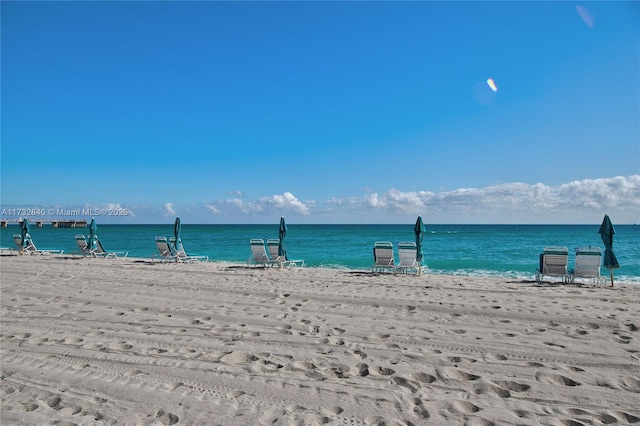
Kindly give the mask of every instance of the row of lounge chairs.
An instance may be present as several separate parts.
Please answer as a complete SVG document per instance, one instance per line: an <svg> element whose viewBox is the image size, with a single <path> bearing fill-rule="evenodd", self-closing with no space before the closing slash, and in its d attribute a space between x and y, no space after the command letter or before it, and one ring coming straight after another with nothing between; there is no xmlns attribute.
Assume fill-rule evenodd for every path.
<svg viewBox="0 0 640 426"><path fill-rule="evenodd" d="M569 251L567 247L553 246L545 248L539 256L539 264L535 274L536 281L541 282L547 277L560 277L564 283L573 283L577 278L590 279L597 284L606 280L600 274L602 252L599 247L579 247L575 249L575 265L573 269L568 268ZM428 267L417 260L417 245L413 242L398 243L398 263L395 262L393 243L379 241L374 244L373 252L374 256L373 272L390 271L394 273L408 273L413 271L417 274ZM264 239L250 239L250 245L252 254L247 263L254 266L271 267L275 266L288 268L304 266L304 260L293 260L279 254L280 239L268 239L265 246ZM162 262L196 263L209 260L208 256L187 255L181 243L176 244L175 237L157 236L155 240L157 254L152 255L152 260L157 258ZM75 240L82 255L99 258L116 258L129 256L127 251L106 251L98 238L95 248L92 248L84 235L76 235ZM38 249L27 233L26 245L22 246L22 236L14 233L13 238L18 251L27 255L61 255L64 250Z"/></svg>
<svg viewBox="0 0 640 426"><path fill-rule="evenodd" d="M246 261L249 265L266 267L269 266L277 266L281 268L304 267L304 260L293 260L284 255L279 255L280 239L267 239L266 248L264 239L251 239L250 242L252 256Z"/></svg>
<svg viewBox="0 0 640 426"><path fill-rule="evenodd" d="M382 272L389 270L394 273L402 273L406 274L414 270L417 275L421 273L423 269L428 269L427 266L417 260L417 245L413 242L404 242L398 243L398 257L399 261L396 265L392 242L375 242L373 250L374 258L374 263L371 269L374 272Z"/></svg>
<svg viewBox="0 0 640 426"><path fill-rule="evenodd" d="M129 252L123 251L106 251L103 246L99 238L96 243L96 247L92 248L84 235L79 234L75 236L75 240L78 247L82 255L91 257L100 258L110 258L127 257Z"/></svg>
<svg viewBox="0 0 640 426"><path fill-rule="evenodd" d="M555 246L550 247L545 247L539 258L539 266L536 270L536 281L542 282L545 276L561 278L564 283L574 283L576 278L591 279L596 285L602 282L606 279L600 275L600 271L602 252L600 248L589 246L575 248L575 262L573 270L568 268L569 251L567 247Z"/></svg>
<svg viewBox="0 0 640 426"><path fill-rule="evenodd" d="M205 262L209 260L209 256L193 255L187 255L181 243L176 244L176 240L175 237L170 237L168 241L165 236L156 236L155 239L156 248L158 252L152 256L152 260L158 258L161 262L194 263Z"/></svg>
<svg viewBox="0 0 640 426"><path fill-rule="evenodd" d="M22 238L21 234L13 234L13 239L18 251L19 252L25 255L59 255L63 253L63 250L45 249L39 249L36 247L29 234L28 233L25 239L25 246L22 245ZM7 248L2 250L8 250Z"/></svg>
<svg viewBox="0 0 640 426"><path fill-rule="evenodd" d="M80 234L75 236L75 240L81 255L86 256L100 258L110 258L127 257L128 252L124 251L106 251L98 238L95 248L92 248L85 236ZM18 252L24 255L60 255L64 253L64 250L48 249L38 249L28 233L26 239L26 243L23 247L22 240L22 236L19 234L13 234L14 243ZM12 250L4 248L2 250L10 251Z"/></svg>

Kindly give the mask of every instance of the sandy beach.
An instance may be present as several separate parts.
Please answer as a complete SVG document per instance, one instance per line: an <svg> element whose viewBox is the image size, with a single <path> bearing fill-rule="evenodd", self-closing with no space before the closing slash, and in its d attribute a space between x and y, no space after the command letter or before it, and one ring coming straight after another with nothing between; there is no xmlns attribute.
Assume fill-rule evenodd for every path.
<svg viewBox="0 0 640 426"><path fill-rule="evenodd" d="M420 277L373 274L369 272L306 268L287 270L250 268L232 264L150 264L148 260L1 256L1 270L1 421L2 425L86 424L177 425L463 425L588 425L640 423L640 285L595 286L587 283L568 284L432 275Z"/></svg>

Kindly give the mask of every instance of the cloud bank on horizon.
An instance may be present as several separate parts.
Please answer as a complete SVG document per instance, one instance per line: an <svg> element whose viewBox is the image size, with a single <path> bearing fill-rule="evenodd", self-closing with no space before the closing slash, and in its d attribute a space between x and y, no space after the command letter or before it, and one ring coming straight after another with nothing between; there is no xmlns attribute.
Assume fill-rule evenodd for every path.
<svg viewBox="0 0 640 426"><path fill-rule="evenodd" d="M238 191L232 192L228 198L180 205L169 201L161 205L143 205L112 203L101 205L46 205L47 210L61 214L56 218L65 219L65 215L74 215L78 212L103 212L101 223L169 223L178 215L184 223L217 224L270 223L285 215L290 223L366 224L373 223L405 223L420 215L429 223L549 224L558 223L579 224L597 222L607 212L617 224L640 223L640 175L632 175L574 181L555 186L542 184L506 183L477 188L472 187L440 192L426 191L403 191L392 187L384 193L371 192L347 197L322 200L303 199L290 192L268 195L254 199L248 198ZM19 208L24 206L3 206L3 208Z"/></svg>

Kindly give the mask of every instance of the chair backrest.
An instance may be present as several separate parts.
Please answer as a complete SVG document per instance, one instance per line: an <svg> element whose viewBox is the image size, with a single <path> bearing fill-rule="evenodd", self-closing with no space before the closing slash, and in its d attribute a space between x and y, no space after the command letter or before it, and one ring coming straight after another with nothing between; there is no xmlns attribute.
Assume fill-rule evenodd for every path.
<svg viewBox="0 0 640 426"><path fill-rule="evenodd" d="M375 265L378 266L394 266L395 264L393 252L393 246L391 242L376 242L373 249L374 253Z"/></svg>
<svg viewBox="0 0 640 426"><path fill-rule="evenodd" d="M77 245L83 253L87 251L89 251L88 243L85 236L81 234L77 234L79 235L75 235L75 240Z"/></svg>
<svg viewBox="0 0 640 426"><path fill-rule="evenodd" d="M416 243L412 242L402 242L398 244L398 250L399 262L398 266L412 268L417 266L416 253L417 255L417 248Z"/></svg>
<svg viewBox="0 0 640 426"><path fill-rule="evenodd" d="M107 253L99 239L97 239L96 246L94 253L101 254L103 254Z"/></svg>
<svg viewBox="0 0 640 426"><path fill-rule="evenodd" d="M25 241L26 239L26 244L23 248L22 242L22 238L21 234L13 234L13 238L15 244L19 250L30 251L37 251L37 249L33 242L29 233L27 233L26 236Z"/></svg>
<svg viewBox="0 0 640 426"><path fill-rule="evenodd" d="M18 249L22 249L22 238L20 234L13 234L14 243Z"/></svg>
<svg viewBox="0 0 640 426"><path fill-rule="evenodd" d="M543 252L540 256L540 271L546 275L567 275L568 257L568 248L564 247L555 246L553 247L545 247Z"/></svg>
<svg viewBox="0 0 640 426"><path fill-rule="evenodd" d="M276 260L280 257L279 254L279 248L280 240L278 239L268 239L267 242L268 253L270 257L272 260Z"/></svg>
<svg viewBox="0 0 640 426"><path fill-rule="evenodd" d="M156 247L159 253L162 257L169 257L173 256L173 253L165 236L157 236L156 235L155 240Z"/></svg>
<svg viewBox="0 0 640 426"><path fill-rule="evenodd" d="M183 247L181 241L177 246L176 243L176 238L174 237L170 237L169 240L170 247L174 247L174 252L177 257L182 258L186 258L188 257Z"/></svg>
<svg viewBox="0 0 640 426"><path fill-rule="evenodd" d="M602 252L599 247L582 247L577 249L576 250L576 256L575 261L574 276L589 278L596 278L600 276L600 269Z"/></svg>
<svg viewBox="0 0 640 426"><path fill-rule="evenodd" d="M250 239L250 245L253 257L256 262L269 262L270 260L266 252L265 247L264 240L260 239Z"/></svg>

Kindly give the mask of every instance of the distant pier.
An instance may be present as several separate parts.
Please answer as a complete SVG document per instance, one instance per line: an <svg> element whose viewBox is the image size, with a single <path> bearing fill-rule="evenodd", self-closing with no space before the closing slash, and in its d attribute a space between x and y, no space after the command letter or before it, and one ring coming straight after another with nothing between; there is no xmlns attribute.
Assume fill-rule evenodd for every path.
<svg viewBox="0 0 640 426"><path fill-rule="evenodd" d="M53 228L82 228L87 227L87 220L51 220L35 220L31 222L38 227L43 227L44 224L51 224ZM10 220L1 220L0 224L2 228L7 228L9 223L20 223L21 221L17 219L12 219Z"/></svg>

